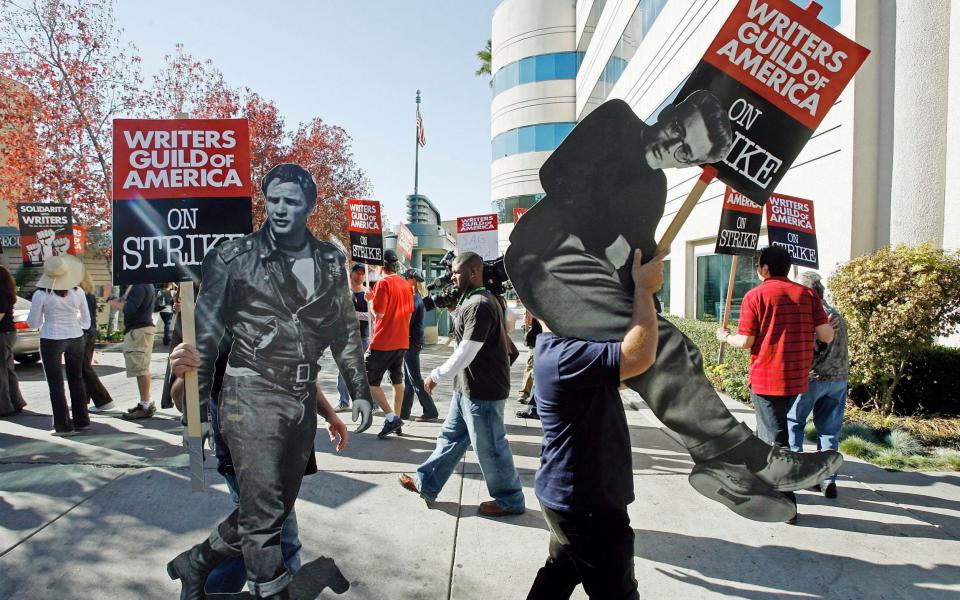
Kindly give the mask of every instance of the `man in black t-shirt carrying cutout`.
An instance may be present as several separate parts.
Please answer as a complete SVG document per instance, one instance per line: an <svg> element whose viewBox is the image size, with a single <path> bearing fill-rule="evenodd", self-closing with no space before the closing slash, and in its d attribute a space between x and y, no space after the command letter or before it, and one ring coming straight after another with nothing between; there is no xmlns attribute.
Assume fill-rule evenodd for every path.
<svg viewBox="0 0 960 600"><path fill-rule="evenodd" d="M493 500L480 503L479 512L483 516L498 517L523 513L525 509L521 483L514 464L503 421L504 407L510 391L509 362L503 312L495 297L485 289L483 281L483 262L480 256L472 252L465 252L457 256L452 266L454 282L462 296L454 316L454 336L458 343L456 350L444 364L434 369L425 381L425 390L432 394L438 383L453 375L454 392L450 409L439 434L436 447L432 454L417 470L416 479L405 474L399 476L403 488L418 494L429 503L433 502L471 444L476 452L488 490Z"/></svg>
<svg viewBox="0 0 960 600"><path fill-rule="evenodd" d="M632 316L622 341L598 342L556 336L544 325L544 332L538 337L534 362L537 405L543 428L541 463L536 475L536 493L551 532L548 560L538 573L527 599L567 599L579 582L591 598L639 599L633 561L634 537L626 507L634 500L631 439L618 389L621 382L641 374L655 363L659 328L652 295L663 285L663 254L641 266L641 251L636 249L631 274L635 285Z"/></svg>

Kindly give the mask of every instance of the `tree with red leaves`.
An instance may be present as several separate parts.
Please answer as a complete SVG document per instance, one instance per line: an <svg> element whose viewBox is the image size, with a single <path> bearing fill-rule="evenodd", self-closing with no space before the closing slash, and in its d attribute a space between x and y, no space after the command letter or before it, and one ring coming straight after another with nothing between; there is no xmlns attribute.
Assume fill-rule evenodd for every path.
<svg viewBox="0 0 960 600"><path fill-rule="evenodd" d="M0 0L0 78L15 82L16 93L0 93L0 115L15 115L18 120L17 126L0 128L0 189L4 189L11 205L23 201L56 201L72 204L76 219L83 224L102 227L109 224L112 149L110 133L114 117L133 113L140 101L139 59L131 46L123 47L114 20L112 3L108 0Z"/></svg>
<svg viewBox="0 0 960 600"><path fill-rule="evenodd" d="M181 112L187 112L195 118L246 118L249 123L251 142L251 169L255 192L253 198L254 222L258 227L264 219L264 200L258 184L271 167L284 162L300 164L312 174L318 186L318 201L316 211L308 219L308 227L319 239L338 238L345 246L348 242L346 204L347 198L367 196L370 186L365 174L355 165L350 149L350 137L343 128L327 124L317 117L290 133L276 104L247 88L241 92L229 86L221 73L210 60L202 61L185 52L183 46L178 44L174 53L165 57L165 68L154 77L147 108L151 117L170 118Z"/></svg>

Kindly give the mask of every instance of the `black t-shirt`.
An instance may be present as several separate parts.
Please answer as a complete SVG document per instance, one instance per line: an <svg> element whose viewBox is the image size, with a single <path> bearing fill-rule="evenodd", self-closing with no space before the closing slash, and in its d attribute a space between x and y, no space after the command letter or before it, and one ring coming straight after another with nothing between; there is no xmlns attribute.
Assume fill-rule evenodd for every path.
<svg viewBox="0 0 960 600"><path fill-rule="evenodd" d="M484 344L472 362L454 378L454 389L473 400L505 400L510 394L509 362L502 310L496 300L490 292L485 290L474 293L461 303L455 314L453 334L458 343L464 341L476 341Z"/></svg>
<svg viewBox="0 0 960 600"><path fill-rule="evenodd" d="M352 292L354 308L358 312L368 312L369 310L367 301L365 298L366 291ZM369 328L370 326L369 321L364 321L359 321L360 331L362 337L369 337Z"/></svg>
<svg viewBox="0 0 960 600"><path fill-rule="evenodd" d="M9 297L0 297L0 312L2 312L4 316L0 320L0 333L7 333L15 331L14 318L14 311L16 300L16 296L11 296Z"/></svg>
<svg viewBox="0 0 960 600"><path fill-rule="evenodd" d="M623 509L634 500L631 443L623 405L618 391L620 367L620 342L597 342L558 337L546 331L538 336L534 361L535 399L543 430L540 467L535 476L535 494L546 507L563 512L586 513Z"/></svg>
<svg viewBox="0 0 960 600"><path fill-rule="evenodd" d="M414 293L414 307L410 323L410 342L411 348L416 347L422 347L424 343L424 337L423 322L425 315L425 306L421 297L418 293Z"/></svg>

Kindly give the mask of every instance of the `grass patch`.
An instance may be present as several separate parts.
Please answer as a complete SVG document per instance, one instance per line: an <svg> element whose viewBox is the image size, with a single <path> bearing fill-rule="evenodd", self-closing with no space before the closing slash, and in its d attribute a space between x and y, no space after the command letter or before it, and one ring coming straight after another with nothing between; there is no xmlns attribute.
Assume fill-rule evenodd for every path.
<svg viewBox="0 0 960 600"><path fill-rule="evenodd" d="M851 424L859 424L870 430L880 432L881 437L894 430L901 430L909 434L922 446L929 449L940 447L960 450L960 418L954 417L914 417L882 416L875 412L863 410L855 407L848 403L845 413L845 429Z"/></svg>
<svg viewBox="0 0 960 600"><path fill-rule="evenodd" d="M885 443L877 441L875 435L872 441L856 435L851 435L842 440L839 445L841 452L887 469L907 471L960 471L960 452L943 448L929 453L908 433L901 430L894 430L885 437Z"/></svg>

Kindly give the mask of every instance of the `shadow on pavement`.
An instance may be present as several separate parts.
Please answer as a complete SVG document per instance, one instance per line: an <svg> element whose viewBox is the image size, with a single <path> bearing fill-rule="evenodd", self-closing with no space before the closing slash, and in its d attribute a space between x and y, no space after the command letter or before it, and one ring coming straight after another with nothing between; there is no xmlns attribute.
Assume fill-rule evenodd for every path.
<svg viewBox="0 0 960 600"><path fill-rule="evenodd" d="M635 554L638 558L679 568L685 572L656 567L658 572L679 582L721 595L754 600L771 600L789 597L820 598L851 597L870 597L871 590L876 593L876 580L891 584L889 591L899 597L941 599L955 598L956 591L936 588L956 585L960 578L960 567L941 563L931 569L909 564L892 565L869 562L832 553L828 554L777 545L749 546L720 539L656 531L636 530ZM740 585L726 585L715 580L734 582ZM829 565L829 572L824 572L824 565ZM766 568L777 564L783 568Z"/></svg>

